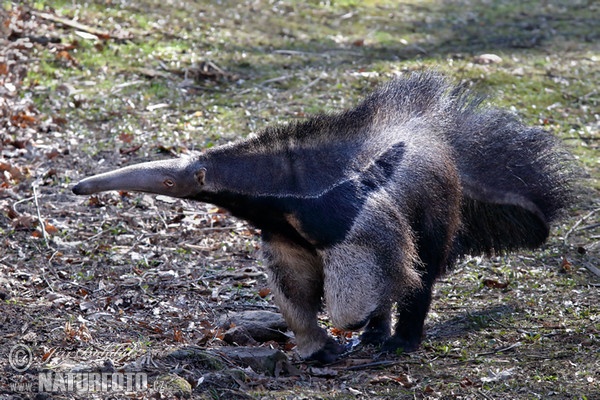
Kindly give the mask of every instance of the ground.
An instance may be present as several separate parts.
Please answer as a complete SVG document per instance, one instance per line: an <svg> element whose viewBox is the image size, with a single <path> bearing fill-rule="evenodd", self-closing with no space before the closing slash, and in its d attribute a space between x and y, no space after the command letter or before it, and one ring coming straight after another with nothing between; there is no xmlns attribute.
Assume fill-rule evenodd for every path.
<svg viewBox="0 0 600 400"><path fill-rule="evenodd" d="M600 4L592 1L331 1L231 1L125 0L65 1L39 0L28 2L3 1L0 18L0 228L3 250L0 254L0 398L274 398L600 399L600 301L598 268L600 264ZM274 123L284 123L321 111L337 111L350 106L373 87L394 76L432 67L492 95L491 102L515 111L529 124L543 126L563 140L580 170L578 196L543 248L502 257L464 260L438 284L423 346L416 353L382 356L374 348L358 348L334 365L318 366L303 362L295 355L293 339L251 344L246 348L281 350L285 356L270 370L253 369L233 357L219 318L233 312L255 310L275 311L260 261L258 232L214 206L140 194L111 192L91 197L74 197L69 188L82 177L132 163L187 154L243 137ZM119 391L81 392L67 386L39 392L40 376L65 376L67 372L143 373L148 386ZM330 329L340 340L353 341L353 334Z"/></svg>

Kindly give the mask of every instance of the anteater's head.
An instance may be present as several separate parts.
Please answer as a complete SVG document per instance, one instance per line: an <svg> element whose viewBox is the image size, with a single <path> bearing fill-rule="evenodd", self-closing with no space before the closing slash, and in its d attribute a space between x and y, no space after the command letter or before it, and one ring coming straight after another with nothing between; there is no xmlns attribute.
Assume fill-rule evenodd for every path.
<svg viewBox="0 0 600 400"><path fill-rule="evenodd" d="M197 158L181 158L173 160L155 161L133 165L86 178L75 185L72 190L76 195L87 195L99 192L112 190L127 191L137 191L163 195L180 198L193 197L204 190L206 169L202 161Z"/></svg>

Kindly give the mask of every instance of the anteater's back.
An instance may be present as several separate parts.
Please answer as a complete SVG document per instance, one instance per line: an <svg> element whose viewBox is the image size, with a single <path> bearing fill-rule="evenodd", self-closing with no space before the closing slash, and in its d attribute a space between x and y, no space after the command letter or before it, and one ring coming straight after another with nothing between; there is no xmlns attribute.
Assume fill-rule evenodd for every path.
<svg viewBox="0 0 600 400"><path fill-rule="evenodd" d="M392 81L368 97L353 113L364 116L365 125L370 126L371 139L380 143L391 138L377 136L382 132L389 132L389 126L401 126L396 131L403 137L399 140L432 141L431 146L419 146L425 154L437 148L436 139L446 141L452 149L452 157L458 170L463 193L462 227L456 242L455 255L489 253L524 247L537 247L548 237L550 223L554 222L571 200L569 156L551 134L539 128L525 126L516 116L504 110L482 106L483 97L475 95L463 86L454 86L439 74L423 73ZM420 140L411 139L411 135L420 136Z"/></svg>

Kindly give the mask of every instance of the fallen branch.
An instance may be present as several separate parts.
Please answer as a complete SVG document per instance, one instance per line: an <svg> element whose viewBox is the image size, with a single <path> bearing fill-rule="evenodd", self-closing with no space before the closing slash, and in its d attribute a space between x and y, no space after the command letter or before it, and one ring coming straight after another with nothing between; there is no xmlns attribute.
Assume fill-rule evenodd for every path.
<svg viewBox="0 0 600 400"><path fill-rule="evenodd" d="M36 208L37 215L44 242L46 248L50 248L49 247L46 230L45 227L45 223L41 216L38 199L37 192L37 183L34 183L32 186L34 196L33 196Z"/></svg>
<svg viewBox="0 0 600 400"><path fill-rule="evenodd" d="M566 247L567 243L568 237L576 230L578 226L590 217L595 213L600 211L600 208L596 208L591 211L587 214L579 219L566 233L563 239L563 243Z"/></svg>
<svg viewBox="0 0 600 400"><path fill-rule="evenodd" d="M345 370L351 371L367 369L374 368L380 368L393 366L401 363L401 361L400 361L381 360L383 361L376 361L364 364L350 366L345 368Z"/></svg>
<svg viewBox="0 0 600 400"><path fill-rule="evenodd" d="M39 17L46 20L61 24L68 27L91 34L101 39L106 40L113 38L114 39L127 39L131 38L131 35L125 32L121 35L110 34L110 32L86 25L76 21L58 16L53 14L41 12L34 13Z"/></svg>
<svg viewBox="0 0 600 400"><path fill-rule="evenodd" d="M517 342L513 344L505 347L504 347L492 350L492 351L481 353L476 354L475 358L483 356L492 355L509 351L515 348L522 346L522 342Z"/></svg>
<svg viewBox="0 0 600 400"><path fill-rule="evenodd" d="M590 263L588 262L584 262L583 265L584 267L597 276L600 277L600 269L594 266Z"/></svg>

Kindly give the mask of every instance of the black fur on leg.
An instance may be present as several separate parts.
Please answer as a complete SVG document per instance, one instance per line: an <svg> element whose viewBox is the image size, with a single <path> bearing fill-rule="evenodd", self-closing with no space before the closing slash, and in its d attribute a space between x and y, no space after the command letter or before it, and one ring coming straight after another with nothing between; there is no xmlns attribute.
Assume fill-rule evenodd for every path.
<svg viewBox="0 0 600 400"><path fill-rule="evenodd" d="M422 339L408 339L398 336L394 335L386 340L381 347L381 352L386 353L395 354L404 353L408 353L413 352L419 349L420 345Z"/></svg>
<svg viewBox="0 0 600 400"><path fill-rule="evenodd" d="M360 336L360 340L361 344L368 345L381 346L390 336L391 327L390 314L389 309L388 312L384 314L377 316L373 317L369 322L363 332Z"/></svg>
<svg viewBox="0 0 600 400"><path fill-rule="evenodd" d="M319 350L306 358L307 361L313 361L319 364L330 364L338 360L340 356L349 351L350 347L349 345L345 345L338 343L334 338L329 338L324 346Z"/></svg>
<svg viewBox="0 0 600 400"><path fill-rule="evenodd" d="M394 334L383 343L382 351L392 353L401 350L405 352L410 352L418 349L424 334L424 322L430 306L431 300L431 294L432 282L426 287L424 287L409 298L405 300L401 307L399 306Z"/></svg>

